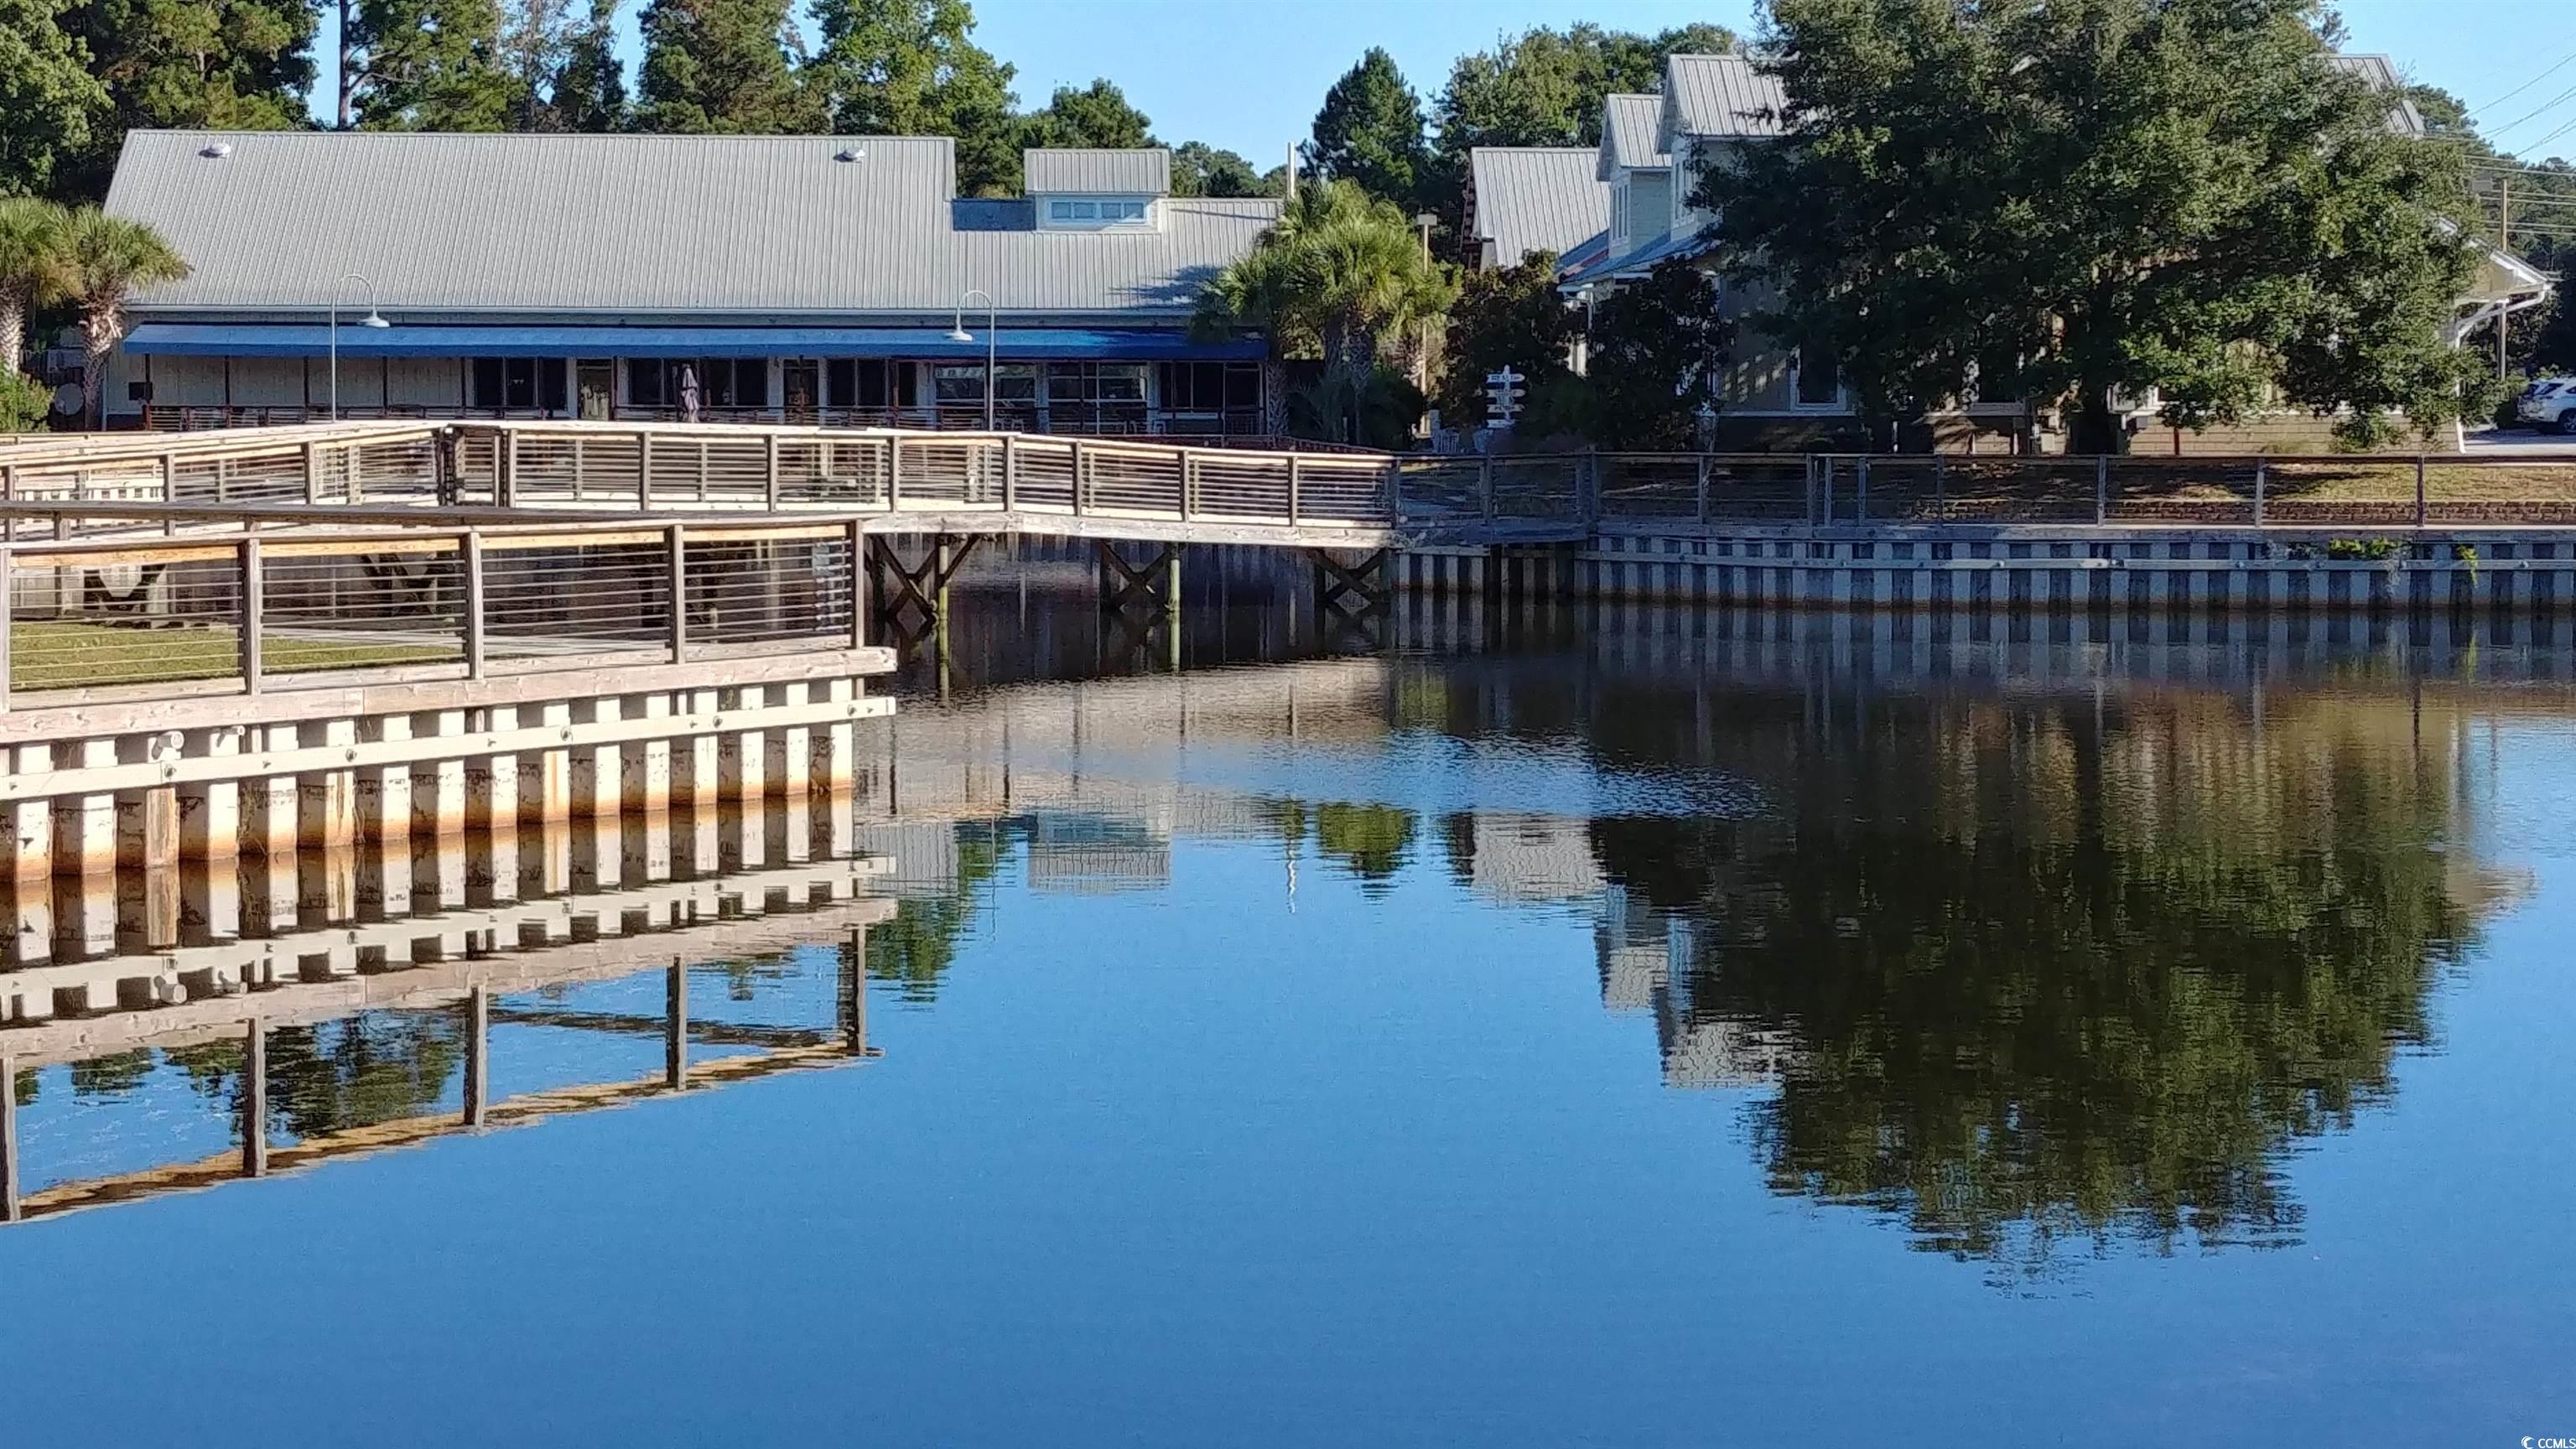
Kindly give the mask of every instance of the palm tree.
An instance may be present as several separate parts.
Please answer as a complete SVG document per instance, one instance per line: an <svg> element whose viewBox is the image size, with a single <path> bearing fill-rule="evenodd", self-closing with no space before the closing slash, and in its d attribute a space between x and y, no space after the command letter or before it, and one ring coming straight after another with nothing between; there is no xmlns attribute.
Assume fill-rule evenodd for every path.
<svg viewBox="0 0 2576 1449"><path fill-rule="evenodd" d="M1219 274L1201 293L1197 323L1203 332L1223 332L1251 326L1264 329L1282 355L1319 355L1331 363L1365 368L1376 363L1387 341L1446 309L1456 292L1444 269L1426 255L1410 222L1397 206L1373 199L1348 180L1303 188L1251 253Z"/></svg>
<svg viewBox="0 0 2576 1449"><path fill-rule="evenodd" d="M27 320L36 307L55 300L62 294L68 213L58 205L31 197L0 198L0 371L15 372L23 363Z"/></svg>
<svg viewBox="0 0 2576 1449"><path fill-rule="evenodd" d="M65 293L79 301L83 316L88 427L97 429L103 424L103 384L108 357L125 332L124 306L136 290L184 279L191 272L187 263L164 237L145 223L108 215L96 207L84 207L70 215L64 252L66 267Z"/></svg>

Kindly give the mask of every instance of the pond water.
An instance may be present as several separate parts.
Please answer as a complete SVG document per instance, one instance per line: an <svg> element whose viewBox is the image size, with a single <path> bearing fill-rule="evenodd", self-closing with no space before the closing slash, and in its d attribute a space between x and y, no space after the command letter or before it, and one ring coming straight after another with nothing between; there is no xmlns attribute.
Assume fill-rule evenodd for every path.
<svg viewBox="0 0 2576 1449"><path fill-rule="evenodd" d="M245 1051L234 1039L153 1047L21 1073L16 1122L29 1201L83 1205L0 1229L1 1423L12 1443L854 1442L956 1444L2511 1443L2576 1433L2576 976L2576 646L2507 622L1869 619L1561 608L1492 619L1446 604L1335 632L1272 601L1197 609L1179 642L1007 589L967 599L945 653L907 664L903 714L862 741L864 791L845 840L705 865L769 908L645 938L608 933L577 972L490 1000L487 1125L464 1132L468 1021L454 1007L362 1010L274 1027L266 1045L267 1178L181 1170L239 1152ZM864 855L890 908L794 893ZM690 1087L661 1091L674 966L686 1003ZM530 898L611 893L575 857ZM629 840L626 885L667 870L673 843Z"/></svg>

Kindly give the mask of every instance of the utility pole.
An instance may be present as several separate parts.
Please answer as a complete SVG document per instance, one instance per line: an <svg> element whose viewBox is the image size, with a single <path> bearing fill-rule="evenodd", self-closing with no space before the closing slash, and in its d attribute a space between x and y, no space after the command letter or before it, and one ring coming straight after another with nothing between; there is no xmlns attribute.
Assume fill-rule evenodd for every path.
<svg viewBox="0 0 2576 1449"><path fill-rule="evenodd" d="M2499 249L2510 255L2510 173L2502 173L2499 179ZM2499 309L2496 321L2498 374L2500 381L2508 376L2507 355L2507 344L2510 310Z"/></svg>

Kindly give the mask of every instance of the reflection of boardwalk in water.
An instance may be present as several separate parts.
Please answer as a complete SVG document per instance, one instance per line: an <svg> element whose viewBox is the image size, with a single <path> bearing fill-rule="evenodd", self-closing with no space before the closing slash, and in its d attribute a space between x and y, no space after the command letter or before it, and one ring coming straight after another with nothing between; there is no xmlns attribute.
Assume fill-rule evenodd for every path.
<svg viewBox="0 0 2576 1449"><path fill-rule="evenodd" d="M569 843L542 821L496 835L438 840L421 858L420 894L394 897L392 919L351 919L332 895L308 902L325 920L264 935L206 941L211 922L200 914L186 928L200 943L46 963L0 975L0 999L15 1003L17 1024L0 1028L0 1085L42 1068L156 1060L231 1081L235 1151L29 1189L21 1171L17 1093L0 1089L0 1217L34 1216L182 1190L431 1139L461 1130L525 1124L680 1090L865 1059L865 932L895 909L875 893L888 862L849 854L851 819L846 799L793 847L794 862L722 872L739 858L743 820L630 822L624 843L632 883L569 882ZM462 1110L342 1122L338 1108L323 1113L329 1124L274 1145L273 1043L389 1014L445 1021L460 1050ZM838 943L838 1004L828 1024L796 1025L691 1018L685 962L771 959L816 942ZM494 1025L595 1037L656 1037L664 1044L664 1071L649 1078L560 1084L507 1096L491 1092L488 1039ZM660 1013L563 1004L566 991L665 976ZM530 875L495 877L493 864L523 847ZM329 860L286 864L287 874L334 869ZM185 894L198 906L217 898L200 879ZM556 892L510 900L521 881ZM241 930L259 929L262 915L242 905ZM427 1086L434 1096L448 1069L438 1065ZM692 1062L692 1047L721 1053ZM840 853L808 859L816 844Z"/></svg>

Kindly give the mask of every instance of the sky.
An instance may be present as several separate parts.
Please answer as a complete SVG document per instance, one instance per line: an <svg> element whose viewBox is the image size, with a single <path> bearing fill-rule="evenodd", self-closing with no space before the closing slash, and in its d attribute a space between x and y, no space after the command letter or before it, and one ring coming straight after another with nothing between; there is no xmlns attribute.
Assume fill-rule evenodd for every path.
<svg viewBox="0 0 2576 1449"><path fill-rule="evenodd" d="M975 0L978 42L1019 70L1014 84L1025 106L1041 105L1054 88L1106 76L1118 84L1168 144L1197 139L1240 153L1265 170L1306 134L1325 89L1371 45L1387 48L1428 105L1458 55L1489 48L1504 34L1588 18L1611 28L1650 32L1704 19L1750 34L1755 26L1752 0L1595 0L1578 5L1530 0L984 0ZM2509 152L2576 119L2576 36L2563 23L2564 5L2534 0L2342 0L2352 51L2390 53L2410 79L2451 90L2490 128L2537 112L2495 139ZM2576 125L2528 157L2576 153ZM324 75L316 91L318 113L333 90L326 21ZM630 66L635 53L633 4L623 17Z"/></svg>

